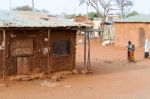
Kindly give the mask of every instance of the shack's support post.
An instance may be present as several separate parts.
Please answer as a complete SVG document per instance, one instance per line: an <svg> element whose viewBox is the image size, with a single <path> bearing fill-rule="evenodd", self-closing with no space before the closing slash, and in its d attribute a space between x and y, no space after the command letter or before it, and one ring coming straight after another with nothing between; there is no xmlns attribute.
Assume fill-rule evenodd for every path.
<svg viewBox="0 0 150 99"><path fill-rule="evenodd" d="M86 44L87 46L86 41L86 31L85 29L84 36L84 69L86 69Z"/></svg>
<svg viewBox="0 0 150 99"><path fill-rule="evenodd" d="M6 74L6 31L3 29L0 30L3 32L3 72L2 70L3 76L3 84L6 84L6 76L5 78Z"/></svg>
<svg viewBox="0 0 150 99"><path fill-rule="evenodd" d="M71 42L74 49L76 49L76 45L71 37ZM73 63L74 56L72 55L71 63ZM76 67L75 65L75 69L76 71Z"/></svg>
<svg viewBox="0 0 150 99"><path fill-rule="evenodd" d="M91 69L90 56L90 32L88 32L88 55L87 64L87 68L89 72Z"/></svg>
<svg viewBox="0 0 150 99"><path fill-rule="evenodd" d="M91 55L90 57L91 52L90 47L91 47L90 44L90 34L91 32L86 29L85 28L84 41L84 69L88 72L92 71L91 70L91 58L90 60Z"/></svg>
<svg viewBox="0 0 150 99"><path fill-rule="evenodd" d="M51 73L50 60L50 49L51 51L50 46L50 37L51 29L48 29L48 55L47 60L48 64L47 62L48 66L48 76L50 80Z"/></svg>

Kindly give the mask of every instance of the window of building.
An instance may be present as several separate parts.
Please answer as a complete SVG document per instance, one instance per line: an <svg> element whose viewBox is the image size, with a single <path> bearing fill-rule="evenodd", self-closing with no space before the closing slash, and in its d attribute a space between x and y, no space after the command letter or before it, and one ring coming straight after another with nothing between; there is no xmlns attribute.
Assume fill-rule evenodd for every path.
<svg viewBox="0 0 150 99"><path fill-rule="evenodd" d="M54 40L52 46L53 56L65 56L69 55L70 51L70 44L69 40Z"/></svg>

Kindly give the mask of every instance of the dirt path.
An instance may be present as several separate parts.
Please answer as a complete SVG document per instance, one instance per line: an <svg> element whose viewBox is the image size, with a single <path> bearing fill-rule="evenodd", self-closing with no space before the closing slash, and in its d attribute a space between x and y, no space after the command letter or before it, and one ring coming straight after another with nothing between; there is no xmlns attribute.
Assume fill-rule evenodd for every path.
<svg viewBox="0 0 150 99"><path fill-rule="evenodd" d="M135 63L128 63L126 60L126 50L122 49L117 49L112 46L102 47L98 41L96 40L92 40L91 52L92 54L92 64L93 74L85 75L77 75L71 76L49 87L47 86L43 86L40 84L44 81L36 80L38 81L23 82L11 83L9 87L6 88L0 87L0 99L150 99L150 94L149 96L150 90L150 59L143 59L143 50L141 49L137 49L136 52L136 58L137 62ZM83 45L78 43L77 48L77 68L82 70L83 66Z"/></svg>

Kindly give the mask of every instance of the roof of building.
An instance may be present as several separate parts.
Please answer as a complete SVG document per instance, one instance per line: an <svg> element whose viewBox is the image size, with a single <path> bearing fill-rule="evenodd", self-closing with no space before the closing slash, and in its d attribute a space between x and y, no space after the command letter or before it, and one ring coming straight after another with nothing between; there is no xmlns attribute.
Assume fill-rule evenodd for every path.
<svg viewBox="0 0 150 99"><path fill-rule="evenodd" d="M40 12L32 11L10 11L0 10L0 27L72 27L83 26L87 26L84 24L82 24L75 22L65 19L53 17L49 17L48 14Z"/></svg>
<svg viewBox="0 0 150 99"><path fill-rule="evenodd" d="M123 19L122 19L115 21L116 23L121 22L135 22L140 23L138 22L143 23L148 22L149 24L150 20L150 15L135 15L137 16L133 16Z"/></svg>

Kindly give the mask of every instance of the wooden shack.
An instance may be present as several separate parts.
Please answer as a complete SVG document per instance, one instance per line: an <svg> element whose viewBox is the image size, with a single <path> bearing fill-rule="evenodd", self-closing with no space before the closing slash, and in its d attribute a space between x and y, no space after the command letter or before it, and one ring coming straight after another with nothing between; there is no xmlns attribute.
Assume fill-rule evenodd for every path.
<svg viewBox="0 0 150 99"><path fill-rule="evenodd" d="M7 74L11 75L15 75L17 74L19 75L30 74L38 72L54 71L65 70L73 70L75 67L76 41L76 34L77 30L72 28L74 28L78 27L78 24L67 20L54 18L51 18L46 15L42 13L33 12L25 11L26 12L18 11L1 11L0 14L0 64L1 74L3 69L5 69Z"/></svg>

